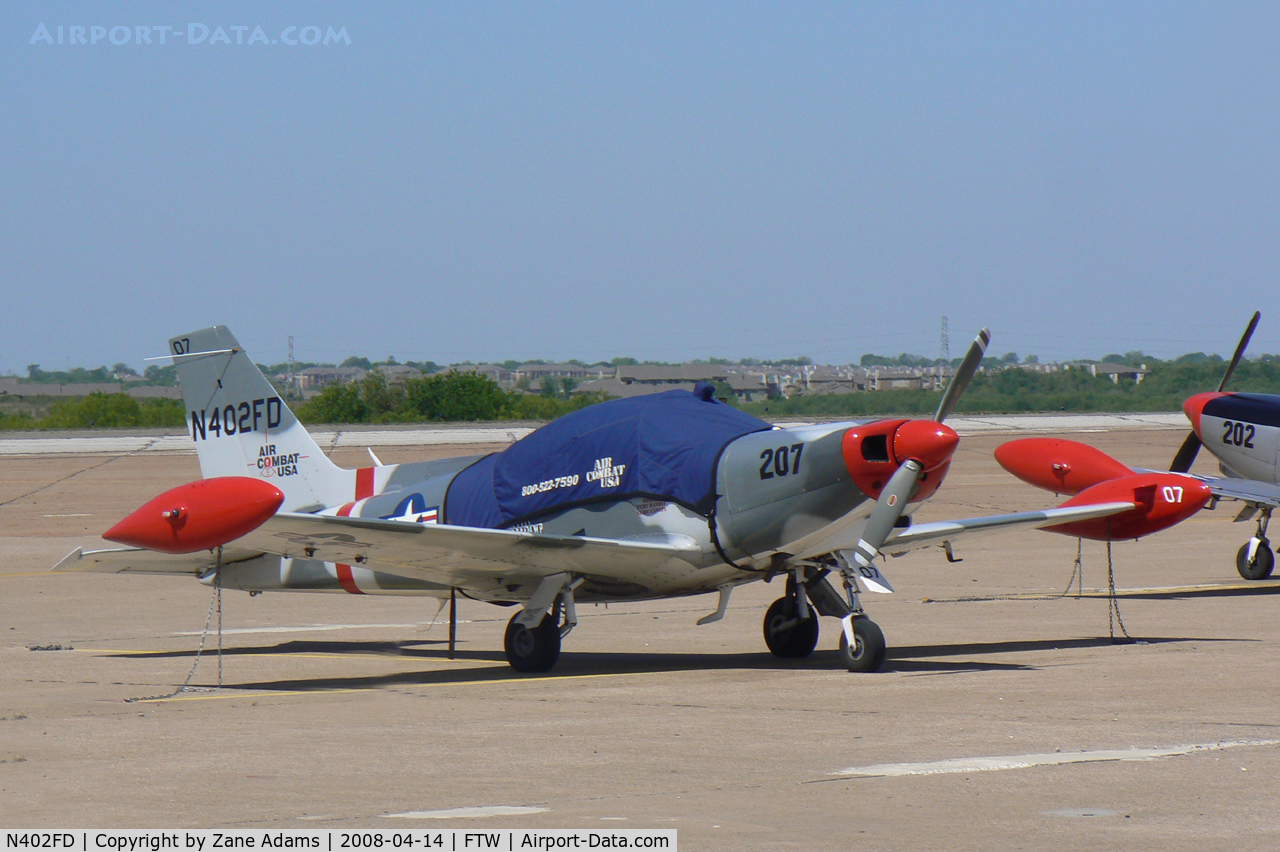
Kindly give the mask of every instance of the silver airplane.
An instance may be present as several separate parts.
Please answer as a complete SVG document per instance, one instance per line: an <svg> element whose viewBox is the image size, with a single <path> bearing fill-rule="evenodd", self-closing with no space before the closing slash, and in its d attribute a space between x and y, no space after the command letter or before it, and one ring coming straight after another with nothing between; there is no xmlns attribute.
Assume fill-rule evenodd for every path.
<svg viewBox="0 0 1280 852"><path fill-rule="evenodd" d="M576 606L718 593L718 603L699 625L722 619L734 587L781 578L785 590L764 615L764 642L778 658L805 658L817 645L820 615L840 620L840 659L851 672L876 671L886 658L884 634L864 613L860 592L892 593L879 557L939 546L952 558L952 542L977 533L1024 528L1083 529L1099 519L1144 518L1151 508L1136 491L1113 487L1099 500L1082 493L1066 507L941 522L912 523L912 512L943 483L959 439L943 422L979 366L990 335L979 333L931 420L891 419L778 428L713 399L710 387L600 403L564 416L493 454L400 464L341 469L324 454L226 327L218 326L170 339L203 479L168 491L139 508L103 535L120 547L70 553L53 570L190 575L209 585L252 592L302 591L468 598L520 608L507 625L504 644L509 663L521 672L548 672L558 659L562 638L578 624Z"/></svg>
<svg viewBox="0 0 1280 852"><path fill-rule="evenodd" d="M1225 392L1225 388L1236 368L1260 319L1260 312L1254 312L1216 391L1197 394L1186 400L1182 406L1193 427L1174 459L1170 470L1188 472L1202 445L1218 460L1222 477L1195 476L1208 486L1214 498L1242 501L1245 505L1234 521L1243 522L1256 518L1255 534L1237 551L1236 566L1240 575L1249 580L1264 580L1272 574L1276 558L1266 534L1273 510L1280 506L1280 473L1278 467L1280 448L1280 395Z"/></svg>

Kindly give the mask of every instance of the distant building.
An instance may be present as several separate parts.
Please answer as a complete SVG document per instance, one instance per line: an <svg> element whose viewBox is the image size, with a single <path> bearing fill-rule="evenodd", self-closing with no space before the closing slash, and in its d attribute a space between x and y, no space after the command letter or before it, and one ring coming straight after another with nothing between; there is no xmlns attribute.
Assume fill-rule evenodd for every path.
<svg viewBox="0 0 1280 852"><path fill-rule="evenodd" d="M1150 371L1144 366L1136 367L1108 362L1089 363L1075 362L1064 366L1074 369L1085 370L1095 377L1105 377L1117 384L1121 378L1132 380L1136 383L1140 383Z"/></svg>
<svg viewBox="0 0 1280 852"><path fill-rule="evenodd" d="M910 368L896 367L889 367L877 368L873 367L868 370L868 376L866 384L867 389L875 391L887 390L920 389L925 386L924 377L916 370Z"/></svg>
<svg viewBox="0 0 1280 852"><path fill-rule="evenodd" d="M792 395L797 396L842 395L859 393L863 392L863 388L857 388L846 382L811 382L808 388L797 389Z"/></svg>
<svg viewBox="0 0 1280 852"><path fill-rule="evenodd" d="M517 367L513 376L514 380L528 379L532 380L550 377L565 377L579 379L588 377L587 369L578 365L572 364L542 363L530 362Z"/></svg>
<svg viewBox="0 0 1280 852"><path fill-rule="evenodd" d="M381 365L373 368L373 372L379 373L386 377L388 383L402 382L408 379L422 377L423 373L419 368L402 365Z"/></svg>
<svg viewBox="0 0 1280 852"><path fill-rule="evenodd" d="M297 373L296 379L300 388L305 391L321 388L334 383L346 384L363 379L367 372L360 367L331 367L319 366L303 369Z"/></svg>
<svg viewBox="0 0 1280 852"><path fill-rule="evenodd" d="M726 381L729 375L724 365L698 364L664 365L641 364L637 365L620 366L617 370L617 379L625 384L641 384L662 385L693 384L699 381Z"/></svg>
<svg viewBox="0 0 1280 852"><path fill-rule="evenodd" d="M180 388L169 386L141 386L134 384L127 386L123 382L107 383L48 383L22 382L16 377L0 377L0 395L25 396L81 397L94 393L113 394L125 393L134 398L181 398Z"/></svg>
<svg viewBox="0 0 1280 852"><path fill-rule="evenodd" d="M766 382L766 377L762 374L744 374L732 373L725 380L735 397L745 402L753 402L757 397L764 398L768 396L768 386Z"/></svg>
<svg viewBox="0 0 1280 852"><path fill-rule="evenodd" d="M627 384L616 378L611 378L596 379L580 383L571 391L575 395L595 392L604 393L617 398L629 398L680 389L692 392L694 388L694 383L675 383L665 384L632 382Z"/></svg>
<svg viewBox="0 0 1280 852"><path fill-rule="evenodd" d="M1142 367L1134 367L1113 363L1103 362L1090 365L1090 370L1093 376L1104 376L1116 383L1122 378L1130 379L1139 384L1150 371Z"/></svg>
<svg viewBox="0 0 1280 852"><path fill-rule="evenodd" d="M585 367L578 366L574 363L551 363L531 362L524 363L513 370L511 376L512 381L551 379L586 379L588 372Z"/></svg>
<svg viewBox="0 0 1280 852"><path fill-rule="evenodd" d="M441 369L438 374L443 374L461 372L473 372L485 377L501 385L507 386L515 382L512 372L501 365L485 363L486 364L457 364Z"/></svg>
<svg viewBox="0 0 1280 852"><path fill-rule="evenodd" d="M929 390L940 391L945 389L955 374L955 369L948 364L940 364L932 366L921 368L922 387Z"/></svg>
<svg viewBox="0 0 1280 852"><path fill-rule="evenodd" d="M176 386L134 386L129 388L124 392L131 397L139 399L150 398L157 398L178 399L182 399L181 389Z"/></svg>
<svg viewBox="0 0 1280 852"><path fill-rule="evenodd" d="M867 391L868 371L860 367L846 366L840 367L816 366L805 369L801 376L801 382L792 392L797 395L817 395L829 393L850 393Z"/></svg>

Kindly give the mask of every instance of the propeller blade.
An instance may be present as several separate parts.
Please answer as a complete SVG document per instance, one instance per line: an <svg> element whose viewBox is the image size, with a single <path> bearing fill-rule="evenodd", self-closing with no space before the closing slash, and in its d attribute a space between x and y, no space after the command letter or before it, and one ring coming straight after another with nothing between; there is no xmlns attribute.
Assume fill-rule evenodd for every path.
<svg viewBox="0 0 1280 852"><path fill-rule="evenodd" d="M1193 429L1184 441L1171 464L1170 472L1186 473L1194 462L1202 445L1202 441ZM1251 338L1260 320L1260 311L1255 311L1235 350L1232 358L1217 388L1218 392L1222 392L1238 365Z"/></svg>
<svg viewBox="0 0 1280 852"><path fill-rule="evenodd" d="M869 517L860 540L854 550L854 559L859 567L867 567L878 554L905 509L922 471L921 463L909 458L893 474L881 492L878 500Z"/></svg>
<svg viewBox="0 0 1280 852"><path fill-rule="evenodd" d="M977 335L952 380L949 384L940 403L934 418L938 422L942 422L950 414L980 365L990 340L990 330L984 327Z"/></svg>
<svg viewBox="0 0 1280 852"><path fill-rule="evenodd" d="M1241 338L1225 373L1217 389L1219 392L1223 391L1227 383L1237 366L1260 319L1260 311L1255 311L1244 333Z"/></svg>
<svg viewBox="0 0 1280 852"><path fill-rule="evenodd" d="M1187 473L1195 460L1202 443L1197 434L1192 430L1178 451L1170 467L1170 471L1178 473Z"/></svg>

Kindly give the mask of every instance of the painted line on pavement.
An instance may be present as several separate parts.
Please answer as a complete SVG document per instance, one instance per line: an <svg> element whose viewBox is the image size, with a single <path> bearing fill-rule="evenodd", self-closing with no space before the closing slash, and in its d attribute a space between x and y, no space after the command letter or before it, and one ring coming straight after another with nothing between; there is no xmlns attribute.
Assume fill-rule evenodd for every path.
<svg viewBox="0 0 1280 852"><path fill-rule="evenodd" d="M187 694L163 698L139 700L133 703L160 703L178 701L220 700L234 698L259 698L277 696L308 696L323 697L329 695L384 691L382 686L354 688L303 690L273 690L246 692L242 691L214 694L205 693ZM425 687L441 688L504 685L518 685L528 683L544 684L557 681L616 678L648 674L640 672L620 672L576 676L529 678L510 677L489 680L465 681L431 684L402 684L398 686L403 690ZM505 663L486 666L469 666L460 670L473 670L478 672L508 668ZM224 687L229 690L236 690L236 687ZM316 656L312 655L287 655L292 656ZM212 687L200 687L204 689L215 689ZM456 671L460 669L444 670L439 671ZM352 655L343 655L346 659Z"/></svg>
<svg viewBox="0 0 1280 852"><path fill-rule="evenodd" d="M74 576L73 572L56 572L46 569L45 570L33 572L9 573L0 573L0 579L22 577L45 577L68 576Z"/></svg>
<svg viewBox="0 0 1280 852"><path fill-rule="evenodd" d="M538 807L516 806L480 806L428 811L414 811L379 815L384 818L419 819L457 819L480 818L508 816L520 816L546 812L548 808Z"/></svg>
<svg viewBox="0 0 1280 852"><path fill-rule="evenodd" d="M315 659L336 660L351 659L398 660L409 663L420 663L432 661L432 657L409 656L372 652L281 652L261 653L246 655L237 653L240 649L232 647L223 649L224 654L247 658L258 657L269 659ZM63 650L106 656L163 656L175 654L174 650L149 650L98 648L85 648L67 648ZM479 670L502 667L496 663L492 665L470 666ZM216 655L216 648L202 652L206 655ZM443 660L440 662L457 662Z"/></svg>
<svg viewBox="0 0 1280 852"><path fill-rule="evenodd" d="M416 623L399 623L338 624L326 625L292 626L279 626L255 628L239 628L225 629L221 631L224 636L233 635L313 632L352 629L375 629L379 628L398 629L418 629L434 625L447 626L448 621L435 621ZM200 636L205 631L185 631L168 634L173 637ZM470 620L459 620L457 624L470 624Z"/></svg>
<svg viewBox="0 0 1280 852"><path fill-rule="evenodd" d="M231 699L235 698L248 699L256 699L279 696L283 697L303 695L314 695L318 696L370 691L374 688L354 689L346 689L273 691L238 692L230 694L183 694L162 698L148 698L138 699L132 702L136 704L166 703L170 702ZM216 689L216 687L196 687L200 689Z"/></svg>
<svg viewBox="0 0 1280 852"><path fill-rule="evenodd" d="M1091 762L1140 761L1244 747L1263 747L1280 745L1280 740L1242 740L1177 746L1162 748L1136 748L1113 750L1085 751L979 757L955 758L929 762L880 764L841 769L831 774L846 777L888 777L972 773Z"/></svg>
<svg viewBox="0 0 1280 852"><path fill-rule="evenodd" d="M1224 592L1242 591L1262 594L1272 592L1280 592L1280 579L1233 583L1184 585L1160 587L1117 588L1115 595L1119 598L1125 598L1161 595L1194 594L1210 592ZM1011 601L1043 601L1063 599L1105 599L1111 597L1108 590L1095 588L1080 594L1070 593L1066 594L1056 591L1030 592L1013 592L1005 594L976 595L951 598L924 598L925 603L953 603Z"/></svg>

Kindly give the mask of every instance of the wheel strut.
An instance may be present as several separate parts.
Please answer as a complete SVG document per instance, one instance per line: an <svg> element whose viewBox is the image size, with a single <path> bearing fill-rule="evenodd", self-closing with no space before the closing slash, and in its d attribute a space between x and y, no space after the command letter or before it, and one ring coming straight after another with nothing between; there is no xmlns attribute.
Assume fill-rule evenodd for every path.
<svg viewBox="0 0 1280 852"><path fill-rule="evenodd" d="M1241 576L1248 580L1262 580L1270 576L1274 566L1275 558L1266 534L1273 507L1263 507L1257 521L1257 527L1255 535L1241 547L1237 555L1237 569Z"/></svg>
<svg viewBox="0 0 1280 852"><path fill-rule="evenodd" d="M860 591L855 571L846 564L842 564L841 573L850 611L841 619L842 633L840 640L840 656L850 672L873 672L881 669L886 653L886 644L881 629L866 616L860 600Z"/></svg>

